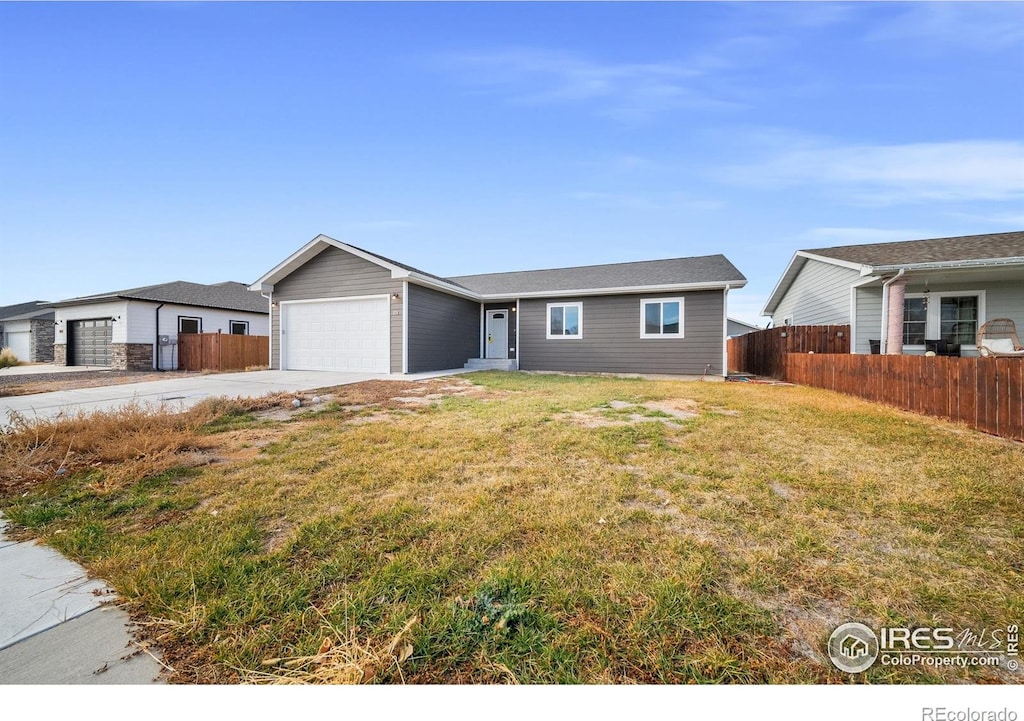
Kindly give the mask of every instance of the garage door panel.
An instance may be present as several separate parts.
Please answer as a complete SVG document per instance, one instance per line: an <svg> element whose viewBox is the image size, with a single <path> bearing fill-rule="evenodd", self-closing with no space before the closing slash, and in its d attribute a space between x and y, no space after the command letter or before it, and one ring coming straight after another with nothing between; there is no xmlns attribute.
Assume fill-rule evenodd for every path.
<svg viewBox="0 0 1024 721"><path fill-rule="evenodd" d="M318 301L306 303L282 304L284 368L299 370L325 370L385 373L390 372L389 315L390 306L387 298Z"/></svg>
<svg viewBox="0 0 1024 721"><path fill-rule="evenodd" d="M112 323L110 319L71 320L70 325L71 364L76 365L86 365L107 366L111 365Z"/></svg>

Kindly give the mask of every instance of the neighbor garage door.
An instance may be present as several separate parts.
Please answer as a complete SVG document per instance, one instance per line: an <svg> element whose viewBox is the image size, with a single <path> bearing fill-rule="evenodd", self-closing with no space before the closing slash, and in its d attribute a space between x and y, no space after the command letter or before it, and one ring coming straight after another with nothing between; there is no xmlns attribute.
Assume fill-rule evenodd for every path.
<svg viewBox="0 0 1024 721"><path fill-rule="evenodd" d="M296 370L320 370L386 373L390 372L389 331L389 303L386 297L291 303L282 303L282 368Z"/></svg>
<svg viewBox="0 0 1024 721"><path fill-rule="evenodd" d="M69 349L72 353L68 364L80 366L87 365L111 366L112 321L108 319L75 320L69 322L70 330Z"/></svg>
<svg viewBox="0 0 1024 721"><path fill-rule="evenodd" d="M0 346L9 348L14 353L18 360L25 362L30 361L31 345L31 333L27 330L10 330L0 336Z"/></svg>

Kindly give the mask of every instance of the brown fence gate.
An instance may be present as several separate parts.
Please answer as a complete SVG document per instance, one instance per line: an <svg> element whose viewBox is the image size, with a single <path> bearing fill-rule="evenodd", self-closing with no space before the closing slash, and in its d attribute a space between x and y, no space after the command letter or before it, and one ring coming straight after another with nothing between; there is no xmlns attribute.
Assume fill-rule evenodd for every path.
<svg viewBox="0 0 1024 721"><path fill-rule="evenodd" d="M199 334L182 334L178 336L178 369L191 371L210 370L216 371L243 370L247 368L269 366L269 336L238 335L215 333L203 333Z"/></svg>

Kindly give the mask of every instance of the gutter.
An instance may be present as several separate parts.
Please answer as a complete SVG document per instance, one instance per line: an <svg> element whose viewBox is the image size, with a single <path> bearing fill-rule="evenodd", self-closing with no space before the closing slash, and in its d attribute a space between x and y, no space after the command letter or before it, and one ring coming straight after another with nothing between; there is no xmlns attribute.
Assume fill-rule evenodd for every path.
<svg viewBox="0 0 1024 721"><path fill-rule="evenodd" d="M888 280L882 283L882 305L881 320L880 343L880 354L885 355L887 351L888 337L889 286L904 276L906 272L906 267L900 267L898 273Z"/></svg>
<svg viewBox="0 0 1024 721"><path fill-rule="evenodd" d="M273 340L274 334L272 333L273 313L273 302L272 298L273 294L273 285L270 285L268 293L263 293L261 289L260 295L268 300L268 361L272 370L272 358ZM279 330L281 321L279 317Z"/></svg>
<svg viewBox="0 0 1024 721"><path fill-rule="evenodd" d="M877 273L892 272L900 269L912 271L923 270L964 269L981 267L1004 266L1024 265L1024 257L1015 256L1003 258L932 262L898 265L864 266L867 270ZM862 271L862 275L869 274Z"/></svg>

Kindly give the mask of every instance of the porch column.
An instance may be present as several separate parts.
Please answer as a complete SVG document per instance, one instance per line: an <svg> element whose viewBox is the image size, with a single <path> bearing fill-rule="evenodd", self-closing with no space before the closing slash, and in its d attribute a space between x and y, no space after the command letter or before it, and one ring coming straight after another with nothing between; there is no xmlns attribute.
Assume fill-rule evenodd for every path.
<svg viewBox="0 0 1024 721"><path fill-rule="evenodd" d="M888 286L888 306L886 355L902 355L903 349L903 327L905 288L906 280L900 278Z"/></svg>

